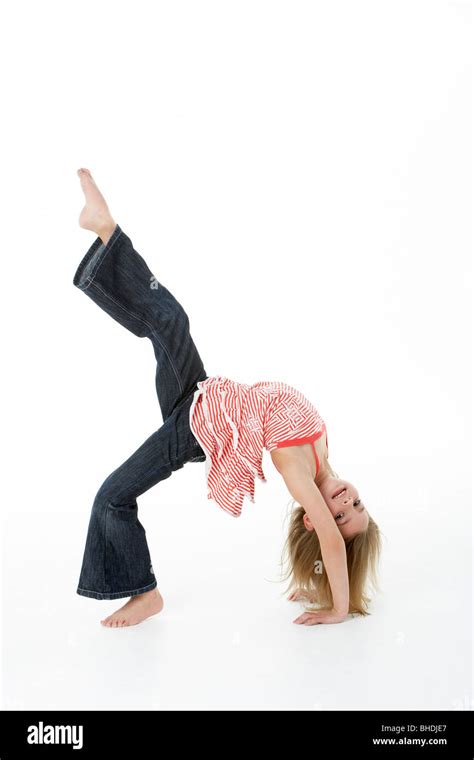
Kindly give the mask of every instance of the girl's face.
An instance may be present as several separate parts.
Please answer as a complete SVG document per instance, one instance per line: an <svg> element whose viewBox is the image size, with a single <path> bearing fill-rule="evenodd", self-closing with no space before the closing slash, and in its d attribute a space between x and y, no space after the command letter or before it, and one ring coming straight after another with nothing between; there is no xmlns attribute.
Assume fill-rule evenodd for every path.
<svg viewBox="0 0 474 760"><path fill-rule="evenodd" d="M368 526L369 516L359 496L357 489L349 482L329 475L321 481L318 487L344 539L350 539L357 534L366 530ZM305 515L305 524L308 529L314 529L311 524L307 515Z"/></svg>

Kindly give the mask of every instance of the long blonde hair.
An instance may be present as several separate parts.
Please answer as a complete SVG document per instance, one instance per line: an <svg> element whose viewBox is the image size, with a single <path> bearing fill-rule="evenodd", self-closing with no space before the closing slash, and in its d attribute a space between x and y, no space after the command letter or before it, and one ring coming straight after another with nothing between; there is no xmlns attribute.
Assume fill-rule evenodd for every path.
<svg viewBox="0 0 474 760"><path fill-rule="evenodd" d="M296 591L306 595L316 608L305 605L306 611L313 611L320 608L331 608L333 604L331 588L324 566L319 539L315 530L308 530L305 526L303 519L305 512L304 508L293 501L298 505L291 510L288 534L282 553L282 565L288 566L282 580L291 579L285 594ZM366 530L345 541L346 545L349 586L349 613L357 613L361 615L369 615L367 608L371 599L367 593L369 589L375 590L379 588L377 577L377 568L381 547L381 532L370 514L368 525Z"/></svg>

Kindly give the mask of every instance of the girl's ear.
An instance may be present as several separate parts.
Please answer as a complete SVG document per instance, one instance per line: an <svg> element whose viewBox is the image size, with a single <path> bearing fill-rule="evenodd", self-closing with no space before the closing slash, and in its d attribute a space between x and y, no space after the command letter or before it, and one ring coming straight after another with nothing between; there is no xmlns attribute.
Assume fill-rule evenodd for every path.
<svg viewBox="0 0 474 760"><path fill-rule="evenodd" d="M315 530L314 529L314 528L307 513L306 512L303 516L303 521L305 528L309 531Z"/></svg>

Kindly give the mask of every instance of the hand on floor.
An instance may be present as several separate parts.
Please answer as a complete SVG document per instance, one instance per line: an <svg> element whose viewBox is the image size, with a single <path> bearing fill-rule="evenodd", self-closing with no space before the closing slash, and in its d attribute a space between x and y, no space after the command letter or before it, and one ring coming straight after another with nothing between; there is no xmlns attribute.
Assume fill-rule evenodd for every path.
<svg viewBox="0 0 474 760"><path fill-rule="evenodd" d="M342 622L346 619L347 615L344 615L332 609L324 609L313 612L305 612L293 621L293 623L306 625L325 624L333 624Z"/></svg>

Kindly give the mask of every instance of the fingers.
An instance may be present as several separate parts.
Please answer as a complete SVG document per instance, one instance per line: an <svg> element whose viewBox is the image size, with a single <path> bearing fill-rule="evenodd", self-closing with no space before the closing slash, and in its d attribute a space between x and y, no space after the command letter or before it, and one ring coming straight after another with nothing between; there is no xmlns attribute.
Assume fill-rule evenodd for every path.
<svg viewBox="0 0 474 760"><path fill-rule="evenodd" d="M321 623L322 621L320 617L314 613L304 613L294 620L293 623L298 624L309 625L313 625Z"/></svg>
<svg viewBox="0 0 474 760"><path fill-rule="evenodd" d="M288 600L293 601L295 601L305 599L311 600L311 596L308 593L304 592L306 591L296 590L288 596Z"/></svg>
<svg viewBox="0 0 474 760"><path fill-rule="evenodd" d="M296 591L294 592L288 596L288 600L292 601L296 601L301 598L299 592Z"/></svg>

